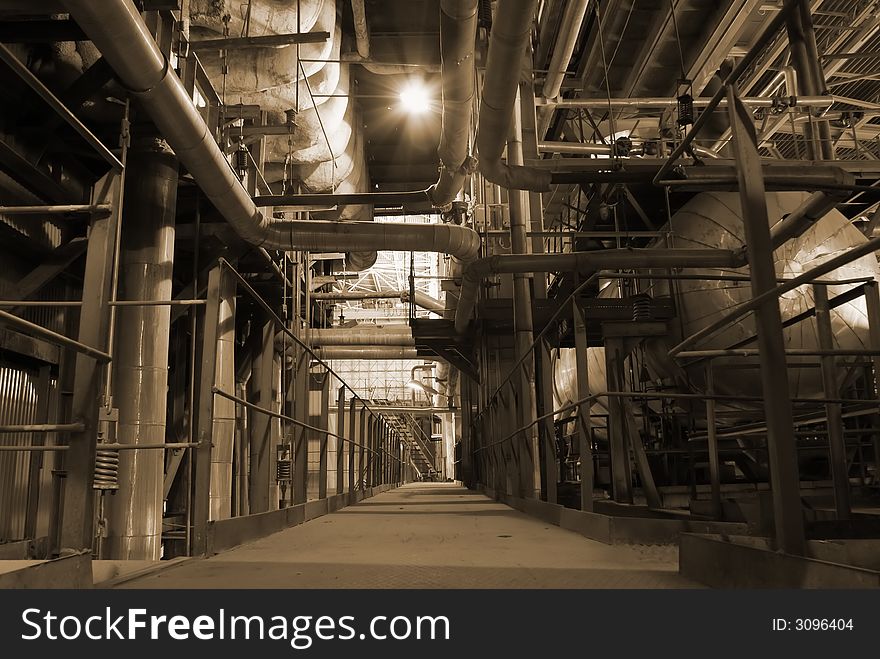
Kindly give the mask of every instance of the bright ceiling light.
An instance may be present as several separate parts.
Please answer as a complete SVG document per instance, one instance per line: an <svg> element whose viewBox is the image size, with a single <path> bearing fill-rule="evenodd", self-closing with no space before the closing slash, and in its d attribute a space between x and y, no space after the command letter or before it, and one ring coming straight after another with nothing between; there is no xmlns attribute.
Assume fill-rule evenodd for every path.
<svg viewBox="0 0 880 659"><path fill-rule="evenodd" d="M402 108L407 112L411 114L422 114L429 111L431 102L429 91L422 82L411 81L400 91L399 96Z"/></svg>

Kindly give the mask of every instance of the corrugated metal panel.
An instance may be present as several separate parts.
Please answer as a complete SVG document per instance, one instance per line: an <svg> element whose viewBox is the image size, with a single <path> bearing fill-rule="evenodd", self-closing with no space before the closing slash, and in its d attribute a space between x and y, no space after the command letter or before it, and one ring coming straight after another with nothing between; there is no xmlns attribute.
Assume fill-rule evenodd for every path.
<svg viewBox="0 0 880 659"><path fill-rule="evenodd" d="M54 249L61 245L61 223L55 219L47 219L41 222L37 221L33 216L12 216L0 214L0 221L43 247Z"/></svg>
<svg viewBox="0 0 880 659"><path fill-rule="evenodd" d="M0 455L0 542L23 539L24 535L25 517L27 501L28 474L30 457L29 453L2 451ZM23 424L34 423L37 410L38 392L38 376L36 372L19 368L0 362L0 424ZM32 442L32 433L0 434L0 442L4 445L26 445Z"/></svg>

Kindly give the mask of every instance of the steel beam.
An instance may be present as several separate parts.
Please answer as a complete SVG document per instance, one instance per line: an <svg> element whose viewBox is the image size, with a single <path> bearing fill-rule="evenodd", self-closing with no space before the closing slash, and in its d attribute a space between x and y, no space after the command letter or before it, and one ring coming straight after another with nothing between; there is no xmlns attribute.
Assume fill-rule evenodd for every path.
<svg viewBox="0 0 880 659"><path fill-rule="evenodd" d="M790 554L803 555L805 551L804 525L799 488L798 464L793 431L793 415L784 350L783 330L778 300L774 297L766 300L755 310L763 389L768 428L768 444L776 542L779 549ZM732 133L732 150L735 155L753 297L775 290L776 279L765 192L754 126L749 109L739 102L735 85L727 86L728 112Z"/></svg>

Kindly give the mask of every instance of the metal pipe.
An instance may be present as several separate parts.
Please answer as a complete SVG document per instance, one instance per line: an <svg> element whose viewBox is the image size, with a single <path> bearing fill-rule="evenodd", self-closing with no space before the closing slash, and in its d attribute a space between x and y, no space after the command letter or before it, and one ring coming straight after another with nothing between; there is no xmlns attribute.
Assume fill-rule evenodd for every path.
<svg viewBox="0 0 880 659"><path fill-rule="evenodd" d="M167 301L171 300L174 248L174 226L178 185L178 164L167 144L159 138L148 135L134 141L128 155L120 266L120 295L123 299ZM164 443L166 418L170 306L121 306L117 318L114 378L114 401L119 411L118 434L127 445ZM108 533L104 547L108 558L121 559L156 560L160 559L163 502L164 457L160 452L126 454L119 462L120 487L114 496L105 498Z"/></svg>
<svg viewBox="0 0 880 659"><path fill-rule="evenodd" d="M402 299L405 293L397 291L381 291L377 292L369 291L365 292L349 291L334 291L332 292L317 292L311 294L311 299L318 301L355 301L375 299Z"/></svg>
<svg viewBox="0 0 880 659"><path fill-rule="evenodd" d="M235 403L226 399L214 400L212 435L210 487L209 492L209 520L228 519L232 513L232 473L236 415ZM225 390L235 390L235 343L236 281L231 277L222 277L219 294L219 306L215 374L215 386Z"/></svg>
<svg viewBox="0 0 880 659"><path fill-rule="evenodd" d="M442 94L442 115L441 136L438 151L441 166L438 181L428 189L428 195L435 206L442 207L451 203L462 188L466 176L474 170L475 162L468 154L475 87L475 41L476 37L478 0L440 0L440 39Z"/></svg>
<svg viewBox="0 0 880 659"><path fill-rule="evenodd" d="M365 4L364 0L351 0L351 4L356 42L357 52L360 57L366 59L370 58L370 42L368 21L366 17Z"/></svg>
<svg viewBox="0 0 880 659"><path fill-rule="evenodd" d="M364 345L353 347L321 347L313 349L315 356L322 360L416 360L421 358L415 347L371 346Z"/></svg>
<svg viewBox="0 0 880 659"><path fill-rule="evenodd" d="M91 204L89 205L54 205L32 206L0 206L0 215L52 215L85 214L93 215L102 214L109 214L112 210L112 206L108 204Z"/></svg>
<svg viewBox="0 0 880 659"><path fill-rule="evenodd" d="M84 424L80 423L71 423L69 424L40 424L0 425L0 433L39 432L83 432L85 428Z"/></svg>
<svg viewBox="0 0 880 659"><path fill-rule="evenodd" d="M538 144L539 152L544 153L575 154L582 155L587 154L604 155L610 157L614 150L614 146L609 144L582 143L570 142L542 142ZM694 151L696 155L716 159L720 158L719 154L715 151L708 148L695 146Z"/></svg>
<svg viewBox="0 0 880 659"><path fill-rule="evenodd" d="M310 331L309 338L312 345L318 346L415 346L415 342L409 325L389 326L377 326L365 324L351 328L315 329Z"/></svg>
<svg viewBox="0 0 880 659"><path fill-rule="evenodd" d="M530 167L512 166L501 161L509 133L520 73L520 67L528 42L538 0L498 0L491 32L479 114L477 141L479 153L479 170L487 180L508 189L523 189L538 192L550 192L551 177L549 172Z"/></svg>
<svg viewBox="0 0 880 659"><path fill-rule="evenodd" d="M185 167L211 202L244 240L252 244L271 249L318 251L349 251L338 244L341 239L356 251L387 249L404 251L423 250L425 244L467 260L476 256L480 237L470 229L435 225L375 225L371 222L355 223L307 223L276 221L258 209L233 170L179 79L156 44L135 6L127 0L108 0L99 4L88 0L63 0L64 6L113 68L122 83L131 89Z"/></svg>
<svg viewBox="0 0 880 659"><path fill-rule="evenodd" d="M556 98L559 94L564 77L572 57L590 0L572 0L566 4L560 25L566 31L557 37L547 75L543 83L542 94L545 98L552 99Z"/></svg>
<svg viewBox="0 0 880 659"><path fill-rule="evenodd" d="M793 212L772 226L770 233L772 249L775 250L788 241L800 236L840 203L841 203L850 195L837 193L814 192Z"/></svg>
<svg viewBox="0 0 880 659"><path fill-rule="evenodd" d="M605 98L583 98L561 99L554 101L546 101L538 104L549 105L559 109L596 109L600 110L609 108L614 109L665 109L674 107L678 104L676 98L654 97L644 97L640 98L613 98L609 100ZM761 108L771 108L787 105L793 107L828 108L835 103L835 97L828 95L809 95L799 96L791 93L784 97L747 97L742 99L743 103L750 107ZM694 107L699 108L706 108L711 105L713 109L718 108L726 108L727 103L726 99L722 99L716 104L712 104L711 98L703 97L693 99Z"/></svg>
<svg viewBox="0 0 880 659"><path fill-rule="evenodd" d="M612 249L595 251L553 254L497 255L473 261L464 271L459 301L455 317L455 328L458 333L465 333L476 302L480 284L484 278L496 274L520 272L575 272L586 273L605 268L733 268L741 266L741 255L736 251L717 249Z"/></svg>
<svg viewBox="0 0 880 659"><path fill-rule="evenodd" d="M417 289L412 296L413 303L420 308L436 313L443 316L447 308L445 303ZM410 299L410 291L401 291L400 298L403 303L408 303Z"/></svg>

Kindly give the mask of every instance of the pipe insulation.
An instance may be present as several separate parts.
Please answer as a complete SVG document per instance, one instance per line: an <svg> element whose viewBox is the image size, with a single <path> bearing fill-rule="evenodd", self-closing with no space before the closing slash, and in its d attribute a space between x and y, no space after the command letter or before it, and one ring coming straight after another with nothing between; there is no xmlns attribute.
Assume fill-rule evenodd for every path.
<svg viewBox="0 0 880 659"><path fill-rule="evenodd" d="M124 84L131 89L196 182L221 214L246 242L269 249L316 251L360 251L386 249L405 251L434 250L451 254L463 260L472 260L479 250L479 236L472 230L456 226L356 223L276 221L259 211L233 171L177 76L167 63L133 4L128 0L109 0L99 3L82 0L64 0L64 6L93 41Z"/></svg>
<svg viewBox="0 0 880 659"><path fill-rule="evenodd" d="M435 206L442 207L452 203L463 185L466 176L474 170L474 163L468 152L473 102L475 94L475 41L476 37L478 0L440 0L440 35L442 98L441 112L442 118L440 143L438 153L441 163L438 181L427 192Z"/></svg>
<svg viewBox="0 0 880 659"><path fill-rule="evenodd" d="M128 155L118 293L121 300L171 301L174 248L174 228L178 182L178 165L168 145L158 138L135 138ZM161 444L165 442L168 359L171 307L166 305L118 307L114 369L114 403L119 410L118 441L125 444ZM160 558L163 507L164 452L160 450L120 451L119 464L119 488L114 496L105 498L108 535L104 546L107 558L130 560L156 560Z"/></svg>
<svg viewBox="0 0 880 659"><path fill-rule="evenodd" d="M209 501L209 519L213 521L232 517L232 481L233 455L236 419L236 405L234 401L218 396L214 400ZM222 278L222 284L220 292L219 321L216 351L215 386L224 391L235 391L235 317L236 303L235 296L237 282L231 277Z"/></svg>
<svg viewBox="0 0 880 659"><path fill-rule="evenodd" d="M310 330L309 335L310 344L316 346L401 346L414 347L415 342L409 325L389 326L384 326L368 324L362 324L355 327L346 328L316 329Z"/></svg>
<svg viewBox="0 0 880 659"><path fill-rule="evenodd" d="M335 360L415 360L420 358L417 351L414 347L374 346L358 346L356 347L319 347L314 349L315 355L324 361Z"/></svg>
<svg viewBox="0 0 880 659"><path fill-rule="evenodd" d="M564 31L559 35L555 43L547 75L542 88L542 94L545 98L554 99L559 95L562 83L577 42L590 0L570 0L566 5L561 21L561 25Z"/></svg>
<svg viewBox="0 0 880 659"><path fill-rule="evenodd" d="M528 42L538 0L498 0L491 32L479 114L477 141L480 171L486 179L505 188L544 192L550 192L551 175L549 171L530 167L509 165L501 160L508 139L521 69L520 68Z"/></svg>

